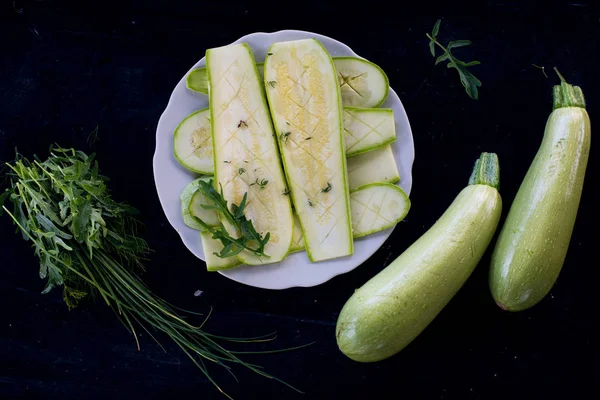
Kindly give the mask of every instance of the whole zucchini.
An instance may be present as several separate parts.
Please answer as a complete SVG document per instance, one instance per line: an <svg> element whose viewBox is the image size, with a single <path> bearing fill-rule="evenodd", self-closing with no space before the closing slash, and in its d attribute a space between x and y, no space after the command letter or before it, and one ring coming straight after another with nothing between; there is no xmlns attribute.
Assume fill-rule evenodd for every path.
<svg viewBox="0 0 600 400"><path fill-rule="evenodd" d="M590 147L591 127L583 95L579 87L570 85L561 77L561 84L553 88L553 110L548 119L541 145L519 189L499 235L492 257L490 275L490 287L493 298L502 309L513 311L525 310L536 304L546 296L555 282L564 263L580 201Z"/></svg>
<svg viewBox="0 0 600 400"><path fill-rule="evenodd" d="M374 362L390 357L401 350L420 334L446 305L462 286L479 262L495 233L501 213L501 198L498 191L499 177L498 157L494 154L483 153L476 164L468 186L462 190L439 220L422 236L387 267L356 291L345 304L337 320L336 333L338 348L351 359L362 362Z"/></svg>

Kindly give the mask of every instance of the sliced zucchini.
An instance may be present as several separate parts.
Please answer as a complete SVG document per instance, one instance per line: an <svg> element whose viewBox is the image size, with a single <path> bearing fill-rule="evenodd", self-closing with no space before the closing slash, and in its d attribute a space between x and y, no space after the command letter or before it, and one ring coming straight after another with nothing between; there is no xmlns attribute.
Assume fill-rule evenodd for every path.
<svg viewBox="0 0 600 400"><path fill-rule="evenodd" d="M247 192L247 199L244 214L253 224L258 233L264 235L270 232L270 238L265 248L265 254L269 257L258 257L246 250L237 255L244 264L253 265L280 262L288 253L292 241L293 221L290 198L281 194L287 189L270 116L252 52L246 43L215 48L207 50L206 56L210 89L209 101L212 125L212 138L214 150L215 180L222 189L223 196L229 205L234 204L239 205ZM233 237L240 234L228 221L222 219L225 227Z"/></svg>
<svg viewBox="0 0 600 400"><path fill-rule="evenodd" d="M372 183L360 187L350 192L350 197L352 214L353 236L357 238L372 234L390 228L403 220L409 211L411 203L407 195L399 186L389 183Z"/></svg>
<svg viewBox="0 0 600 400"><path fill-rule="evenodd" d="M353 246L345 150L340 92L333 63L330 56L321 43L313 38L275 43L270 47L265 63L265 86L276 131L285 171L290 188L293 203L303 230L307 253L310 261L315 262L353 254Z"/></svg>
<svg viewBox="0 0 600 400"><path fill-rule="evenodd" d="M190 201L188 208L190 217L196 217L204 221L207 225L212 226L219 226L219 219L217 211L214 209L207 209L202 206L205 205L212 205L206 198L200 190L196 190L193 194ZM213 177L200 178L207 181Z"/></svg>
<svg viewBox="0 0 600 400"><path fill-rule="evenodd" d="M344 107L344 124L346 153L346 157L349 157L366 152L393 142L396 140L396 134L393 110L389 108L366 108Z"/></svg>
<svg viewBox="0 0 600 400"><path fill-rule="evenodd" d="M179 163L186 168L194 172L202 174L211 175L214 173L214 167L212 159L213 155L211 135L210 113L208 107L197 111L191 114L181 121L174 132L174 154Z"/></svg>
<svg viewBox="0 0 600 400"><path fill-rule="evenodd" d="M353 57L337 57L335 61L341 92L342 99L344 106L350 106L370 108L379 106L386 100L389 90L389 81L387 76L379 66L371 62L361 58Z"/></svg>
<svg viewBox="0 0 600 400"><path fill-rule="evenodd" d="M242 264L238 258L234 257L221 258L214 254L219 252L223 247L220 241L212 238L212 233L205 231L200 233L205 257L206 266L208 271L215 271L228 269L236 267Z"/></svg>
<svg viewBox="0 0 600 400"><path fill-rule="evenodd" d="M347 159L348 177L350 190L354 190L361 186L371 183L381 182L394 183L400 181L400 176L390 144L379 148Z"/></svg>
<svg viewBox="0 0 600 400"><path fill-rule="evenodd" d="M332 57L333 61L337 71L339 83L341 87L342 104L345 106L366 107L377 107L385 101L388 95L389 89L389 81L387 76L381 68L373 63L358 57ZM205 94L208 94L208 81L206 68L202 67L193 70L189 73L186 82L187 88L191 90ZM263 63L257 63L258 71L263 81Z"/></svg>
<svg viewBox="0 0 600 400"><path fill-rule="evenodd" d="M187 184L180 194L180 202L183 222L189 227L196 230L203 231L204 229L192 216L190 213L190 207L193 195L196 193L198 186L198 181L202 179L210 179L207 177L202 177L194 180Z"/></svg>

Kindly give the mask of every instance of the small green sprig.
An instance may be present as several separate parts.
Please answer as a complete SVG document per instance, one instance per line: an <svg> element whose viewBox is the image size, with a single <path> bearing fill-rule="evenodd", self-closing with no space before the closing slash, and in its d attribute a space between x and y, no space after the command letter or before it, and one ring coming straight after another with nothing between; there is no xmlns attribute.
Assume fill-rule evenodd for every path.
<svg viewBox="0 0 600 400"><path fill-rule="evenodd" d="M269 231L264 237L256 231L252 221L248 220L244 214L244 210L247 203L247 193L245 193L242 200L239 205L232 204L230 210L222 192L218 192L213 185L213 180L207 181L199 181L199 190L205 197L209 204L203 204L202 207L206 209L214 209L241 233L240 238L235 238L230 235L225 228L221 221L218 226L210 226L198 217L193 217L206 229L212 233L212 238L221 241L223 247L220 252L213 253L221 258L225 258L237 255L244 250L252 251L256 256L269 257L264 252L265 247L271 237Z"/></svg>
<svg viewBox="0 0 600 400"><path fill-rule="evenodd" d="M454 68L458 71L461 82L465 89L467 94L473 99L478 100L478 87L482 87L482 84L467 68L471 66L480 65L479 61L464 62L456 58L451 52L453 48L468 46L472 43L470 40L460 40L450 41L445 47L437 41L437 36L441 22L441 20L437 20L431 33L426 35L430 40L429 45L432 56L436 56L435 48L436 44L444 53L436 58L435 65L447 60L448 61L447 68Z"/></svg>

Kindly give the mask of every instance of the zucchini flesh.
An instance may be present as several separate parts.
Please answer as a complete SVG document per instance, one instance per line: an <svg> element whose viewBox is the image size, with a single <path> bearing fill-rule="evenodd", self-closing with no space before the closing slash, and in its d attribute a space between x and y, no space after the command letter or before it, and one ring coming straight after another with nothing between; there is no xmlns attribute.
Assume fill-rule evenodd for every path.
<svg viewBox="0 0 600 400"><path fill-rule="evenodd" d="M359 238L368 235L390 228L403 220L409 211L410 207L410 200L404 191L397 185L386 183L374 183L365 185L351 191L350 196L352 216L353 234L354 238Z"/></svg>
<svg viewBox="0 0 600 400"><path fill-rule="evenodd" d="M284 166L293 203L303 230L305 243L309 260L315 262L353 254L353 245L347 177L340 91L331 57L320 42L311 39L274 43L271 47L265 62L265 88L269 101Z"/></svg>
<svg viewBox="0 0 600 400"><path fill-rule="evenodd" d="M555 86L553 91L554 108L547 121L542 141L510 208L492 254L490 274L490 290L498 306L507 311L520 311L533 307L547 295L558 278L567 254L579 207L590 150L591 134L590 118L585 108L585 102L580 87L570 85L563 81L560 86Z"/></svg>
<svg viewBox="0 0 600 400"><path fill-rule="evenodd" d="M211 175L215 172L212 159L212 141L211 136L210 113L208 107L197 111L189 115L179 123L174 132L174 154L179 163L186 168L194 172L202 174Z"/></svg>
<svg viewBox="0 0 600 400"><path fill-rule="evenodd" d="M208 271L215 271L228 269L236 267L242 264L237 257L233 257L221 258L214 254L216 252L218 253L221 249L223 247L221 241L212 238L212 232L205 231L200 233L203 248L205 256L205 260Z"/></svg>
<svg viewBox="0 0 600 400"><path fill-rule="evenodd" d="M180 203L183 222L189 227L196 230L203 231L204 229L192 216L190 212L190 206L193 196L196 192L198 187L198 181L202 179L210 179L208 178L197 178L186 185L180 194Z"/></svg>
<svg viewBox="0 0 600 400"><path fill-rule="evenodd" d="M336 338L339 349L350 358L360 362L375 362L389 357L400 351L424 330L460 289L471 274L484 254L495 233L501 214L501 197L496 187L491 186L487 183L496 180L493 176L480 177L463 189L448 208L432 227L388 266L352 294L340 312L336 326ZM483 164L498 164L497 156L484 153L482 157ZM492 166L489 170L498 174L498 168Z"/></svg>
<svg viewBox="0 0 600 400"><path fill-rule="evenodd" d="M356 57L332 57L336 70L341 90L342 104L346 106L363 107L367 108L374 107L378 107L386 100L389 90L389 81L387 76L381 68L372 62ZM202 67L193 70L189 73L186 79L186 85L188 89L204 94L208 94L208 78L206 68ZM264 63L257 63L257 65L261 80L263 80L263 67Z"/></svg>
<svg viewBox="0 0 600 400"><path fill-rule="evenodd" d="M363 107L368 108L380 106L386 99L389 91L389 81L387 76L381 68L375 64L362 58L352 57L336 57L335 64L338 76L343 104L347 106Z"/></svg>
<svg viewBox="0 0 600 400"><path fill-rule="evenodd" d="M375 149L391 143L396 140L396 134L393 110L388 108L366 108L344 107L344 124L346 151L346 156L349 157Z"/></svg>
<svg viewBox="0 0 600 400"><path fill-rule="evenodd" d="M305 249L305 245L302 230L298 216L294 212L294 229L292 237L292 244L289 252L295 252L300 251Z"/></svg>
<svg viewBox="0 0 600 400"><path fill-rule="evenodd" d="M348 177L350 190L354 190L361 186L371 183L380 182L391 183L395 183L399 181L400 177L396 162L390 144L379 148L347 159Z"/></svg>
<svg viewBox="0 0 600 400"><path fill-rule="evenodd" d="M196 217L200 219L210 226L219 226L219 217L217 211L214 209L207 209L202 206L205 205L211 205L204 195L200 190L196 190L194 194L191 197L190 202L188 207L189 215L192 217ZM210 177L205 177L200 179L206 181L213 179Z"/></svg>
<svg viewBox="0 0 600 400"><path fill-rule="evenodd" d="M245 194L247 194L247 201L244 213L247 219L252 222L257 232L263 236L270 232L270 238L265 248L265 254L269 257L259 257L246 250L239 254L238 258L245 264L254 265L278 262L284 259L290 249L293 227L293 219L289 196L281 195L286 186L270 116L252 52L246 43L207 49L206 56L210 90L209 98L212 126L212 137L214 153L215 179L229 205L233 204L240 205ZM229 234L237 237L240 233L223 217L222 221Z"/></svg>

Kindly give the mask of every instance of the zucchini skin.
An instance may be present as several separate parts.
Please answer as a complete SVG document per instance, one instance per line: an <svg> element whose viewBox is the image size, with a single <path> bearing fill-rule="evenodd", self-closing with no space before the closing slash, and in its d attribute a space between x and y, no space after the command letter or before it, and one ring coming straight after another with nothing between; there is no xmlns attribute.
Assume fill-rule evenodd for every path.
<svg viewBox="0 0 600 400"><path fill-rule="evenodd" d="M336 325L336 338L339 349L348 357L358 362L373 362L382 360L399 352L423 331L459 290L475 268L486 250L494 235L501 215L502 202L498 189L487 184L471 184L461 191L449 207L432 227L387 267L354 292L342 309Z"/></svg>
<svg viewBox="0 0 600 400"><path fill-rule="evenodd" d="M579 206L590 149L591 129L589 116L584 107L557 107L548 118L542 143L516 195L500 233L492 256L489 280L491 294L500 308L510 311L522 311L535 305L547 295L558 277L566 256Z"/></svg>

